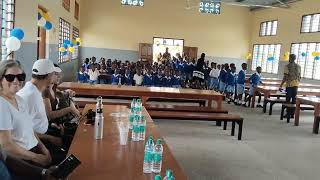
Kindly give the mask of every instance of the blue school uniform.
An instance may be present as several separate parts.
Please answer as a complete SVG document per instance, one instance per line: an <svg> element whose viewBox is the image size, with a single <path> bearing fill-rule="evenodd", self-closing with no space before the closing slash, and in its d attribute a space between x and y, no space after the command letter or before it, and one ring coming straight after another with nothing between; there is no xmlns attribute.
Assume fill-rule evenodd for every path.
<svg viewBox="0 0 320 180"><path fill-rule="evenodd" d="M261 74L260 74L256 72L254 74L253 73L249 79L250 85L250 95L252 95L253 97L254 91L254 87L255 87L261 84Z"/></svg>
<svg viewBox="0 0 320 180"><path fill-rule="evenodd" d="M226 79L227 71L223 69L223 70L220 71L219 80L219 91L223 92L224 90L225 92L226 84Z"/></svg>
<svg viewBox="0 0 320 180"><path fill-rule="evenodd" d="M113 74L112 77L112 85L118 85L119 81L119 80L121 77L121 75L119 74Z"/></svg>
<svg viewBox="0 0 320 180"><path fill-rule="evenodd" d="M145 74L143 78L143 85L146 86L153 86L154 84L154 82L153 75L149 74Z"/></svg>
<svg viewBox="0 0 320 180"><path fill-rule="evenodd" d="M77 75L77 81L83 83L87 83L88 81L88 77L86 73L78 72Z"/></svg>
<svg viewBox="0 0 320 180"><path fill-rule="evenodd" d="M132 86L133 82L133 78L132 75L128 74L130 75L126 74L125 73L124 79L124 83L125 85Z"/></svg>
<svg viewBox="0 0 320 180"><path fill-rule="evenodd" d="M244 70L240 70L237 77L237 94L240 95L244 93L245 87L246 71Z"/></svg>
<svg viewBox="0 0 320 180"><path fill-rule="evenodd" d="M172 79L172 87L176 88L180 88L181 86L181 77L179 76L174 75Z"/></svg>
<svg viewBox="0 0 320 180"><path fill-rule="evenodd" d="M165 87L172 87L172 78L169 76L164 76L162 79L162 84L163 82L162 86Z"/></svg>
<svg viewBox="0 0 320 180"><path fill-rule="evenodd" d="M154 85L157 87L161 87L162 85L162 80L163 76L161 75L154 75Z"/></svg>
<svg viewBox="0 0 320 180"><path fill-rule="evenodd" d="M233 93L235 92L236 78L236 74L231 72L230 70L227 74L226 81L227 86L226 89L228 93Z"/></svg>

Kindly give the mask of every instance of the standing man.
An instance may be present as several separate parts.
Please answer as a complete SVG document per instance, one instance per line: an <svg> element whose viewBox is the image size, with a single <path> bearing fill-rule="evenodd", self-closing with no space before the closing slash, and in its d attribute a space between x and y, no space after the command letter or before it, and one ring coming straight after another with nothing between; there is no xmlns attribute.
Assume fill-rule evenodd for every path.
<svg viewBox="0 0 320 180"><path fill-rule="evenodd" d="M296 99L297 93L301 78L301 67L296 62L295 64L296 56L295 54L290 54L289 59L289 64L285 66L284 71L284 76L279 88L281 90L284 83L285 83L286 87L286 102L289 103L294 104L296 103ZM287 115L293 116L293 112L289 112L287 108Z"/></svg>

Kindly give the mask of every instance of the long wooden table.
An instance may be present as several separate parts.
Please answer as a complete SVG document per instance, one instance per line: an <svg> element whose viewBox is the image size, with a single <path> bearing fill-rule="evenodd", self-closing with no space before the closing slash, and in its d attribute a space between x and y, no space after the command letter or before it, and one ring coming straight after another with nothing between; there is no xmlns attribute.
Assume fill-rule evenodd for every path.
<svg viewBox="0 0 320 180"><path fill-rule="evenodd" d="M282 82L272 81L262 81L262 84L265 86L272 86L279 87L279 86L281 83ZM320 85L314 84L305 83L301 83L300 82L299 87L308 88L320 88Z"/></svg>
<svg viewBox="0 0 320 180"><path fill-rule="evenodd" d="M255 105L255 97L258 91L264 94L264 99L269 98L271 94L275 94L278 93L279 89L279 87L271 86L256 86L254 90L254 95L252 99L251 106L253 109ZM305 88L303 87L298 89L298 95L309 96L320 96L320 89L310 88Z"/></svg>
<svg viewBox="0 0 320 180"><path fill-rule="evenodd" d="M163 98L186 99L195 99L197 100L202 99L208 101L207 106L212 108L212 101L216 101L217 110L221 110L222 108L223 95L217 92L210 90L185 89L180 88L180 89L176 88L156 87L129 86L121 85L123 86L101 84L95 85L81 83L69 82L65 82L60 84L58 88L63 90L64 89L71 89L75 91L79 95L85 95L106 96L110 96L133 97L139 97L142 99L142 103L145 104L149 98Z"/></svg>
<svg viewBox="0 0 320 180"><path fill-rule="evenodd" d="M298 97L296 102L295 119L295 126L299 126L300 112L300 106L301 104L305 104L314 106L314 118L313 129L313 133L318 134L319 128L319 124L317 120L317 118L320 114L320 97Z"/></svg>
<svg viewBox="0 0 320 180"><path fill-rule="evenodd" d="M111 115L111 113L123 112L127 112L127 106L111 105L105 105L103 109L104 117L104 138L101 140L94 140L94 127L85 125L82 121L80 123L68 153L76 155L82 163L71 175L69 179L80 180L125 180L129 179L136 180L153 180L155 174L144 174L143 171L144 147L145 141L133 142L129 135L127 145L120 145L119 138L119 131L117 125L118 120ZM174 157L165 141L163 139L158 129L147 112L145 108L143 108L143 114L146 118L147 123L146 136L152 135L155 139L160 137L164 148L161 175L164 178L166 169L172 169L175 179L180 180L188 179L185 174ZM86 112L90 109L94 109L96 105L86 105L84 112Z"/></svg>

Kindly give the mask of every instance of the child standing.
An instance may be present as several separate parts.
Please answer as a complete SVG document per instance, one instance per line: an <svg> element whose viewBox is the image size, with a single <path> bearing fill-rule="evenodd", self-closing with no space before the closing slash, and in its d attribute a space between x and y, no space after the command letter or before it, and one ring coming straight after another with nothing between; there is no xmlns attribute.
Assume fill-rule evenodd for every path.
<svg viewBox="0 0 320 180"><path fill-rule="evenodd" d="M228 100L228 104L230 104L233 100L233 98L232 98L235 92L236 78L236 73L235 75L236 69L236 67L234 66L230 68L232 69L227 73L226 84L227 84L226 89L226 99Z"/></svg>
<svg viewBox="0 0 320 180"><path fill-rule="evenodd" d="M175 88L181 88L181 71L177 70L176 69L175 74L172 79L172 87Z"/></svg>
<svg viewBox="0 0 320 180"><path fill-rule="evenodd" d="M132 86L133 82L133 79L129 69L126 69L124 77L124 84L130 86Z"/></svg>
<svg viewBox="0 0 320 180"><path fill-rule="evenodd" d="M254 74L253 73L249 79L250 85L249 96L246 100L245 102L251 101L251 98L256 98L252 96L254 96L254 88L261 84L262 84L261 79L261 73L262 69L260 66L256 68L256 72ZM262 105L260 104L261 98L261 96L259 96L259 98L258 102L257 107L260 107L261 109ZM245 104L244 106L246 106Z"/></svg>
<svg viewBox="0 0 320 180"><path fill-rule="evenodd" d="M237 105L241 105L245 104L243 100L242 100L245 89L246 72L247 68L247 64L245 63L242 64L242 69L239 71L237 79L237 99L236 103Z"/></svg>
<svg viewBox="0 0 320 180"><path fill-rule="evenodd" d="M154 85L154 79L150 68L146 71L148 72L144 75L143 80L143 86L145 86L150 87Z"/></svg>
<svg viewBox="0 0 320 180"><path fill-rule="evenodd" d="M121 84L121 76L119 72L119 71L118 67L116 70L115 68L115 72L112 76L112 83L110 84L115 85Z"/></svg>
<svg viewBox="0 0 320 180"><path fill-rule="evenodd" d="M79 72L77 74L77 81L80 83L87 83L88 79L87 74L85 72L85 68L82 66L81 65Z"/></svg>
<svg viewBox="0 0 320 180"><path fill-rule="evenodd" d="M94 84L98 84L98 79L100 75L99 71L97 69L96 65L92 64L91 66L90 64L90 69L88 71L89 79L89 83Z"/></svg>

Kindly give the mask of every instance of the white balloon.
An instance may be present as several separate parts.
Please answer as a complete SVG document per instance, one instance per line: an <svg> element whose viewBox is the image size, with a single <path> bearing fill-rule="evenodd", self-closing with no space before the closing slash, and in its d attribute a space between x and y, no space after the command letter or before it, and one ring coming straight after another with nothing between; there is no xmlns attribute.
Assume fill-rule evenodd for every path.
<svg viewBox="0 0 320 180"><path fill-rule="evenodd" d="M16 50L20 49L21 45L21 43L19 39L15 37L11 37L7 38L5 43L7 48L12 51L18 51Z"/></svg>
<svg viewBox="0 0 320 180"><path fill-rule="evenodd" d="M46 19L43 17L42 16L40 20L38 20L38 26L43 27L46 23Z"/></svg>

